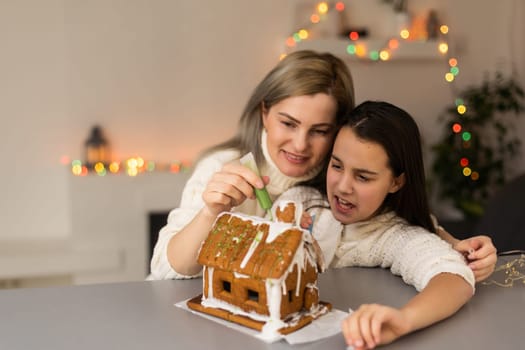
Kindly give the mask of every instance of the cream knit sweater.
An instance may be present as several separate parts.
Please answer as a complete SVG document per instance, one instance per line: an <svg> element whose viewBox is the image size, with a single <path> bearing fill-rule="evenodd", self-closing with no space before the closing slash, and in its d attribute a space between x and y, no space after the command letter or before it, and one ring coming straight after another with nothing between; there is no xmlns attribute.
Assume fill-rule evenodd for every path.
<svg viewBox="0 0 525 350"><path fill-rule="evenodd" d="M347 225L343 225L334 218L326 201L317 190L306 187L294 187L284 193L278 200L292 200L301 201L305 210L315 217L312 232L323 252L326 266L337 268L352 266L357 266L390 268L393 274L401 276L406 283L412 285L419 291L425 287L432 277L444 272L456 274L462 277L471 285L474 291L475 280L472 270L468 267L463 256L437 235L429 232L422 227L410 225L403 219L391 212L379 215L369 220Z"/></svg>
<svg viewBox="0 0 525 350"><path fill-rule="evenodd" d="M181 197L180 206L172 210L168 216L167 225L160 230L158 240L155 246L150 266L151 273L148 279L174 279L193 278L201 275L189 276L183 275L172 269L167 257L167 247L170 239L187 225L204 205L202 194L211 177L227 163L237 161L242 156L238 150L230 149L215 152L200 160L196 166L192 175L186 184ZM274 200L285 191L299 182L312 178L321 168L314 169L303 177L295 178L283 175L272 161L267 151L266 134L262 132L261 144L266 163L259 165L260 174L269 176L270 182L266 187L272 200ZM256 200L247 199L242 205L235 207L232 211L258 216L264 216L264 212L259 206Z"/></svg>

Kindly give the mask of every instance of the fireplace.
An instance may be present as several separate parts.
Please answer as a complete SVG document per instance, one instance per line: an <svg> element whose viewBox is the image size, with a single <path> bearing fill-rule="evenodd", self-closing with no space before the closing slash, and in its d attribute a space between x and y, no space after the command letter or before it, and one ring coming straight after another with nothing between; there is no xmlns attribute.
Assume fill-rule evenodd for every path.
<svg viewBox="0 0 525 350"><path fill-rule="evenodd" d="M168 216L170 211L169 210L165 211L156 211L148 213L148 227L149 229L148 250L147 260L146 263L149 270L149 266L152 256L154 247L157 241L160 229L166 225Z"/></svg>

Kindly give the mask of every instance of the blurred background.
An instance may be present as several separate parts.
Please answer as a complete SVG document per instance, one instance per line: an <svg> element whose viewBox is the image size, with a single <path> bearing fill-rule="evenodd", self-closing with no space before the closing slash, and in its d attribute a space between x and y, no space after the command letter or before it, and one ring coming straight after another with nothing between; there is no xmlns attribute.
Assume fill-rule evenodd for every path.
<svg viewBox="0 0 525 350"><path fill-rule="evenodd" d="M353 0L323 3L309 0L204 0L200 1L144 0L4 0L0 2L0 64L1 172L0 287L6 288L137 280L146 277L151 246L167 211L177 206L181 189L199 152L233 134L242 109L254 87L285 53L304 48L329 51L345 59L353 75L357 102L370 99L390 101L404 108L417 119L424 141L428 176L432 179L433 145L444 141L447 128L440 115L461 105L460 92L500 73L521 86L525 86L525 3L518 0L485 1L467 0ZM433 210L442 221L465 221L465 214L446 198L433 194ZM525 158L519 153L503 169L509 181L525 171ZM525 131L525 118L513 118L510 131L519 138ZM94 171L93 166L100 160L103 166ZM401 36L400 29L410 30L406 37ZM91 134L96 125L102 133ZM94 148L103 153L89 154Z"/></svg>

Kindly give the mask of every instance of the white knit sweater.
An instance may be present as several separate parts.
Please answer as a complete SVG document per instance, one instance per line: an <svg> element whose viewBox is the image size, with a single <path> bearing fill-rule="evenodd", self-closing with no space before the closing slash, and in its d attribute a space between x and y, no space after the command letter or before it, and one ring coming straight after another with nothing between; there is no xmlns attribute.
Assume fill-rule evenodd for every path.
<svg viewBox="0 0 525 350"><path fill-rule="evenodd" d="M158 240L155 246L151 263L151 273L148 279L192 278L201 275L187 276L179 273L172 268L168 261L167 254L167 247L170 239L187 225L204 205L202 195L207 184L213 175L227 163L238 160L242 156L238 150L231 149L218 151L207 156L198 162L191 177L185 185L181 198L180 206L172 210L168 217L167 225L160 230ZM261 175L269 176L270 182L266 187L272 200L274 200L285 191L299 182L312 178L321 168L314 169L303 177L297 178L288 177L281 173L271 159L268 153L266 143L266 133L262 132L262 149L266 163L258 165ZM232 211L258 216L264 216L265 212L261 209L256 200L247 199L244 203L236 207Z"/></svg>
<svg viewBox="0 0 525 350"><path fill-rule="evenodd" d="M474 291L475 280L472 270L468 267L463 256L437 235L430 232L421 227L411 225L392 212L379 215L369 220L347 225L343 225L334 218L326 201L319 192L314 189L306 187L294 187L284 193L278 200L292 200L301 201L304 207L314 218L312 233L322 249L327 266L338 268L349 266L358 266L390 268L392 273L401 276L406 283L412 285L419 291L425 287L432 277L444 272L456 274L462 277L471 285Z"/></svg>

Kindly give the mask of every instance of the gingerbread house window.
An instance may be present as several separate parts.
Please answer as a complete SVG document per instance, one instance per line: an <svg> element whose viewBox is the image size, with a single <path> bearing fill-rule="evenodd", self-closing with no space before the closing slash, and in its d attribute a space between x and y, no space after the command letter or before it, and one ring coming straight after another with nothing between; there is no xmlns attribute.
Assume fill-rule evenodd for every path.
<svg viewBox="0 0 525 350"><path fill-rule="evenodd" d="M248 290L248 300L250 300L258 303L259 301L259 292L249 289Z"/></svg>
<svg viewBox="0 0 525 350"><path fill-rule="evenodd" d="M233 281L233 276L229 273L221 271L215 271L213 278L213 282L212 282L216 289L217 297L225 301L230 302L234 297L235 284Z"/></svg>
<svg viewBox="0 0 525 350"><path fill-rule="evenodd" d="M222 289L224 292L231 293L231 282L223 280L222 283Z"/></svg>

